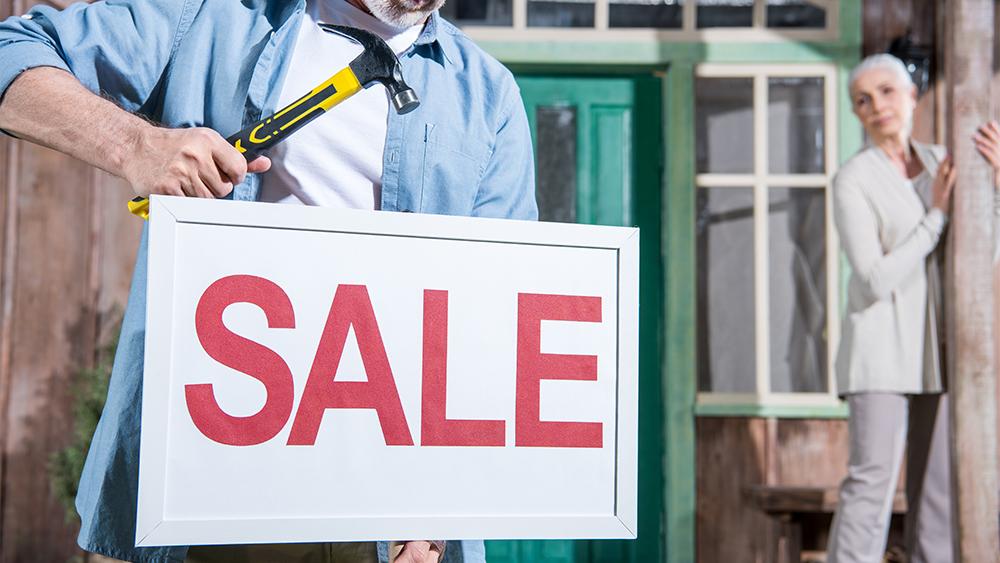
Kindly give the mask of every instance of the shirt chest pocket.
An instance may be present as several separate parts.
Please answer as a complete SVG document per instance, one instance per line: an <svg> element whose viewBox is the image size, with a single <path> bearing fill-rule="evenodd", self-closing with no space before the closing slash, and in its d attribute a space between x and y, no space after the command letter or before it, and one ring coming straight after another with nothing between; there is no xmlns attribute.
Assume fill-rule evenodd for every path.
<svg viewBox="0 0 1000 563"><path fill-rule="evenodd" d="M455 215L468 215L472 212L480 183L492 152L490 143L480 135L443 124L425 123L423 129L423 157L421 167L421 185L419 207L419 212Z"/></svg>

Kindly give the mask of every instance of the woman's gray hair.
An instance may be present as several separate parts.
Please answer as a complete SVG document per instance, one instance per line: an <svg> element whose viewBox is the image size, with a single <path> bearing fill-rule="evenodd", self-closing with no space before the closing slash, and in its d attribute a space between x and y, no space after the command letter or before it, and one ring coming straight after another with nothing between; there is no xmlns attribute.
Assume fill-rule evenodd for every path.
<svg viewBox="0 0 1000 563"><path fill-rule="evenodd" d="M883 53L869 56L860 62L850 73L848 83L848 90L852 89L855 82L862 73L875 69L880 69L890 71L895 77L898 84L905 87L913 87L914 83L910 74L901 60L893 55Z"/></svg>

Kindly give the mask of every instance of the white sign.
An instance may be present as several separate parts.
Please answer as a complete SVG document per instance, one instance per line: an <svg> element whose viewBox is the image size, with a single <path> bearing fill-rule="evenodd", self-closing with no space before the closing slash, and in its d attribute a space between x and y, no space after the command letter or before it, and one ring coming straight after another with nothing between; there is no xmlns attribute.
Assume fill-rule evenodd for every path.
<svg viewBox="0 0 1000 563"><path fill-rule="evenodd" d="M638 229L375 212L153 196L151 204L146 348L136 546L421 539L634 538L636 533L638 322Z"/></svg>

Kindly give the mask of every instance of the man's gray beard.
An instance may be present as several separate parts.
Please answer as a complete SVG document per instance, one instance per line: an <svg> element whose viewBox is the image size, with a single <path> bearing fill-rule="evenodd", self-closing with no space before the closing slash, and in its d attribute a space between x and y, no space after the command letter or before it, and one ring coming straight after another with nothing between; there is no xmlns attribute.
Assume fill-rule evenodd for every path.
<svg viewBox="0 0 1000 563"><path fill-rule="evenodd" d="M434 11L444 4L444 0L437 0L422 10L418 11L410 11L397 4L397 0L362 0L376 18L395 27L403 29L411 27L422 22Z"/></svg>

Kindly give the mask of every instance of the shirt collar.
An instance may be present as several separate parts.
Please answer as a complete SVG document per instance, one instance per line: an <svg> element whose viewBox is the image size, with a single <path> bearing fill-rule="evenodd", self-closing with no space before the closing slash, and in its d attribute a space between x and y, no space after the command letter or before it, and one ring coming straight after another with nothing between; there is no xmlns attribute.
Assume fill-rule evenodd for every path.
<svg viewBox="0 0 1000 563"><path fill-rule="evenodd" d="M265 6L265 13L267 13L273 29L277 29L289 20L294 13L304 11L307 0L297 0L290 2L268 2Z"/></svg>
<svg viewBox="0 0 1000 563"><path fill-rule="evenodd" d="M459 59L458 55L455 49L454 41L447 29L447 23L442 20L438 12L436 11L430 15L424 28L413 45L418 46L422 46L426 45L432 48L436 46L436 48L447 62L454 65Z"/></svg>

